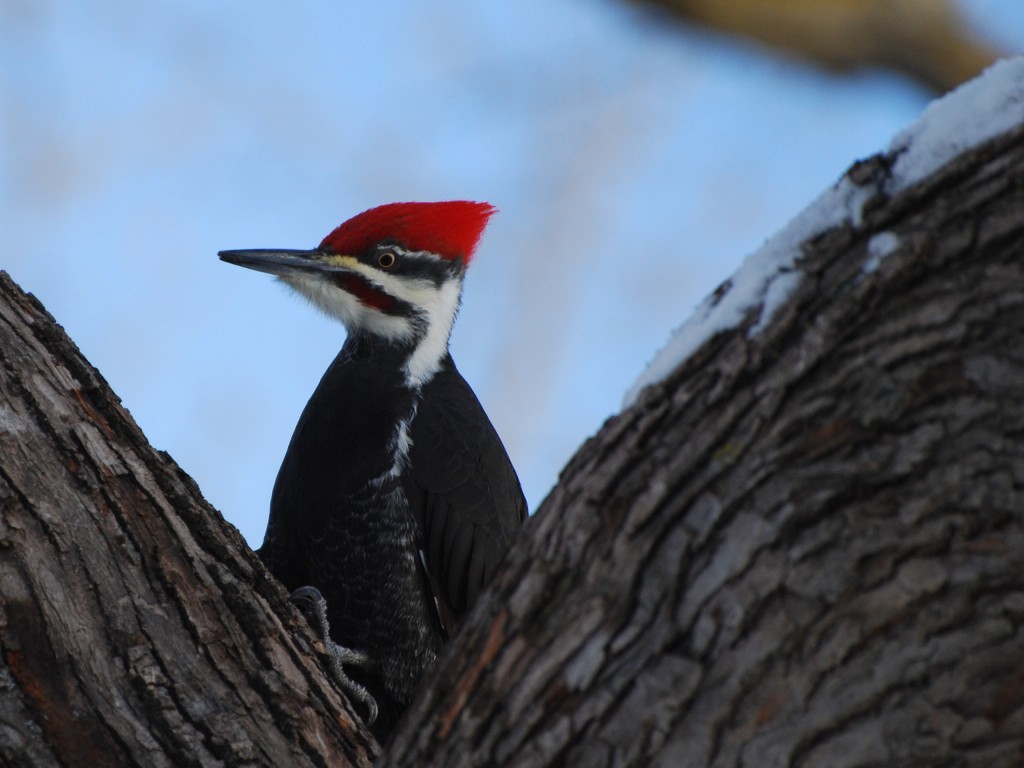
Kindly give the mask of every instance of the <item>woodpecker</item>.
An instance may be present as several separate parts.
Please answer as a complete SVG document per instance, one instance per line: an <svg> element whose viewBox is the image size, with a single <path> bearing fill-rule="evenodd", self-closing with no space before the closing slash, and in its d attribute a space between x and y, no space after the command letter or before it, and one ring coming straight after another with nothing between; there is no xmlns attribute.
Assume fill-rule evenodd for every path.
<svg viewBox="0 0 1024 768"><path fill-rule="evenodd" d="M343 346L315 389L296 426L273 488L268 526L258 555L298 601L319 603L321 629L347 667L339 675L349 691L368 702L372 730L383 743L445 643L485 585L527 515L526 501L506 450L472 389L460 374L449 352L449 338L460 303L465 273L494 207L483 202L390 203L362 212L337 227L313 250L231 250L218 253L223 261L272 274L346 326Z"/></svg>

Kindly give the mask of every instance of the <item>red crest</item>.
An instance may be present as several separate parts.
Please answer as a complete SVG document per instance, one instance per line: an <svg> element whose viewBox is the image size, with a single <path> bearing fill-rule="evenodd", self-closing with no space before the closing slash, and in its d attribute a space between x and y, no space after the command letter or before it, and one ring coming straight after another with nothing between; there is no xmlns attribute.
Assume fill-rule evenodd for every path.
<svg viewBox="0 0 1024 768"><path fill-rule="evenodd" d="M460 259L468 265L487 222L497 209L487 203L464 201L414 202L384 204L360 213L339 226L322 241L320 247L341 254L353 255L361 253L380 241L391 239L410 250L428 251L447 259Z"/></svg>

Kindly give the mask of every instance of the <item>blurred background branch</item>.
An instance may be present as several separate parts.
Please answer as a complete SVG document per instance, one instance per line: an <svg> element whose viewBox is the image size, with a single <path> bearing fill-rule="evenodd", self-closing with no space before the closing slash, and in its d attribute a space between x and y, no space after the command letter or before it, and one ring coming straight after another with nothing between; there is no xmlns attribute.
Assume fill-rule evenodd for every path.
<svg viewBox="0 0 1024 768"><path fill-rule="evenodd" d="M746 37L780 50L797 55L829 69L847 70L869 67L891 68L910 76L938 93L948 91L977 74L1001 55L995 48L979 40L970 30L958 8L948 0L646 0L686 20L722 32Z"/></svg>

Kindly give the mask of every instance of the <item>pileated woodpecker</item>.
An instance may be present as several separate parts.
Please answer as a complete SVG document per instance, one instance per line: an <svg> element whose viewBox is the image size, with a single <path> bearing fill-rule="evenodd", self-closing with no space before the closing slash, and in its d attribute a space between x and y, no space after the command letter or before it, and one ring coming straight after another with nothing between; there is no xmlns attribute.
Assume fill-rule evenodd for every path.
<svg viewBox="0 0 1024 768"><path fill-rule="evenodd" d="M488 580L528 513L519 482L504 447L474 393L457 370L447 346L459 305L464 275L493 207L484 203L457 201L431 203L394 203L367 210L337 227L313 250L233 250L218 254L224 261L273 274L346 326L346 340L303 411L276 479L261 558L298 602L314 602L325 638L349 667L335 674L370 707L373 732L383 742L456 625Z"/></svg>

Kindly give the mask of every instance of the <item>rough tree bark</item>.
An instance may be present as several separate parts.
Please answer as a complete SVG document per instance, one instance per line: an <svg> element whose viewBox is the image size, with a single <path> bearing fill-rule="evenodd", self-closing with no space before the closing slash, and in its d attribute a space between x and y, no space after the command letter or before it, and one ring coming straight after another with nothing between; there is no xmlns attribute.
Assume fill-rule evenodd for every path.
<svg viewBox="0 0 1024 768"><path fill-rule="evenodd" d="M938 173L890 199L882 193L892 158L877 157L853 167L849 176L874 194L858 227L837 228L804 245L802 286L756 335L757 307L737 329L720 333L583 447L537 514L382 757L383 765L1018 766L1024 762L1024 161L1024 129L966 152ZM312 639L280 589L184 474L148 444L101 379L39 306L2 278L0 299L0 759L15 765L367 765L375 747L325 677ZM883 230L897 235L899 247L880 261L867 243Z"/></svg>
<svg viewBox="0 0 1024 768"><path fill-rule="evenodd" d="M737 329L719 334L582 447L536 515L500 576L495 595L479 607L394 739L382 765L793 766L1024 766L1024 129L1018 129L960 157L932 177L888 200L883 194L893 157L878 156L855 166L848 175L871 194L860 226L834 229L803 247L803 284L760 333L749 336L758 308ZM878 264L868 242L880 231L896 234L900 246Z"/></svg>
<svg viewBox="0 0 1024 768"><path fill-rule="evenodd" d="M377 747L320 669L306 622L290 606L282 587L267 573L236 530L203 500L197 486L165 455L154 450L101 377L34 298L23 294L5 273L0 273L0 764L15 766L68 766L369 765Z"/></svg>

